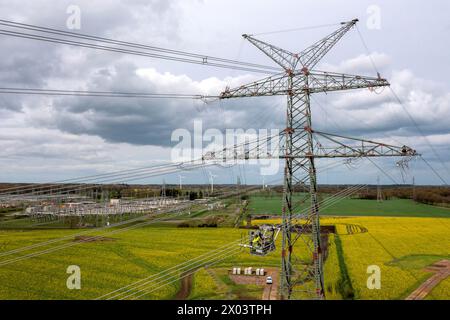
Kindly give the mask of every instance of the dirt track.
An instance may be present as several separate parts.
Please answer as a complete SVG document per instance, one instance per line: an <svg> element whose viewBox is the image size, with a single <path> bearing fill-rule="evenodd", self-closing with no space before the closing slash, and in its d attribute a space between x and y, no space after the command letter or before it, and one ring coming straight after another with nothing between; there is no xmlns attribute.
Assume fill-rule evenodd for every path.
<svg viewBox="0 0 450 320"><path fill-rule="evenodd" d="M181 285L180 289L175 296L174 300L186 300L189 296L192 290L193 280L194 273L192 273L188 275L182 275L181 281Z"/></svg>
<svg viewBox="0 0 450 320"><path fill-rule="evenodd" d="M436 286L450 275L450 260L443 260L436 263L424 270L436 273L428 279L413 292L404 300L421 300L425 298L433 289Z"/></svg>
<svg viewBox="0 0 450 320"><path fill-rule="evenodd" d="M268 268L266 277L271 276L273 280L273 282L271 285L265 284L265 286L261 300L277 300L278 298L279 278L279 270L277 269L269 269Z"/></svg>

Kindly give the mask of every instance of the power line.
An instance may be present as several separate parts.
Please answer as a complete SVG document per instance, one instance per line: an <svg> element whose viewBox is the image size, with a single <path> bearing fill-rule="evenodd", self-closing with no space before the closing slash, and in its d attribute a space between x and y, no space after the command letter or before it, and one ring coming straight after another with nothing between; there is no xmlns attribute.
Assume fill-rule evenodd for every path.
<svg viewBox="0 0 450 320"><path fill-rule="evenodd" d="M433 168L429 162L425 160L421 155L420 157L424 162L432 171L445 185L449 185L448 184L442 176Z"/></svg>
<svg viewBox="0 0 450 320"><path fill-rule="evenodd" d="M186 276L195 272L200 267L204 265L210 265L216 263L216 258L211 258L217 255L221 256L226 255L225 258L229 257L233 253L238 253L235 251L239 248L233 249L232 248L238 241L234 241L204 254L167 269L131 284L115 290L99 297L98 299L104 299L102 298L112 299L116 298L125 299L133 297L135 299L152 292L178 280L178 273L188 267L190 268L182 273L182 277ZM341 191L322 202L322 204L327 204L325 208L329 207L360 189L362 186L353 186L349 188ZM198 263L204 260L207 259L207 261L200 264ZM152 286L157 286L156 288L152 288ZM298 214L299 217L302 214ZM170 274L175 274L171 276Z"/></svg>
<svg viewBox="0 0 450 320"><path fill-rule="evenodd" d="M74 237L83 235L94 232L117 227L128 224L133 223L146 218L152 218L155 214L150 213L145 215L119 222L114 224L108 225L90 230L68 235L60 238L53 239L27 246L18 248L8 251L0 253L0 257L1 257L24 251L47 245L65 240L71 239ZM163 211L156 214L166 214L171 211ZM227 194L225 191L223 194L219 194L220 197L226 196ZM181 207L186 207L186 204ZM175 207L178 208L180 207Z"/></svg>
<svg viewBox="0 0 450 320"><path fill-rule="evenodd" d="M0 87L0 93L7 94L41 95L56 96L73 96L119 98L132 98L155 99L197 99L218 98L212 96L169 93L156 93L134 92L125 92L103 91L72 90L53 89L35 88L22 88L4 87Z"/></svg>
<svg viewBox="0 0 450 320"><path fill-rule="evenodd" d="M322 28L335 26L339 25L339 23L335 23L333 24L327 24L312 26L301 27L297 28L285 29L278 30L265 32L250 34L253 36L267 35L274 34L285 33L299 31L309 30Z"/></svg>
<svg viewBox="0 0 450 320"><path fill-rule="evenodd" d="M115 234L151 224L169 218L167 217L161 217L163 218L154 219L150 221L146 221L109 232L104 232L99 235L94 235L78 241L74 242L65 243L52 248L45 249L40 251L34 252L5 260L0 261L0 266L4 266L48 253L51 253L65 248L74 246L78 244L95 240L100 238L105 235ZM183 212L178 212L191 206L191 203L175 207L162 212L158 212L155 214L150 214L105 227L98 229L100 230L128 224L139 220L148 217L165 214L174 213L178 216L183 215ZM8 252L0 254L0 256L4 256L38 247L57 242L67 239L69 236L40 243L22 248L14 249ZM233 192L229 193L224 193L219 197L226 197L235 193ZM94 229L79 234L84 234L89 232L93 232L99 230Z"/></svg>
<svg viewBox="0 0 450 320"><path fill-rule="evenodd" d="M398 96L393 90L390 86L389 88L390 90L397 102L398 102L405 112L420 134L428 145L442 166L449 176L450 176L450 172L449 170L442 159L439 155L434 147L431 143L428 138L421 129L418 124L412 116L404 104ZM434 168L433 171L435 171Z"/></svg>
<svg viewBox="0 0 450 320"><path fill-rule="evenodd" d="M150 288L151 290L149 292L148 286L145 288L139 289L135 292L128 295L120 299L126 299L132 297L135 299L139 298L147 294L157 290L173 282L178 280L178 277L175 275L166 279L158 282L156 285L159 285L155 288ZM352 187L348 189L355 189L350 192L343 190L344 194L334 198L337 199L328 199L322 202L324 203L328 202L328 204L324 207L327 208L347 197L358 190ZM153 278L151 281L148 281L134 288L127 290L125 293L135 290L139 287L150 283L150 287L155 285ZM188 270L192 272L182 275L184 276L194 273L198 266ZM225 258L230 256L230 254L225 257ZM206 264L210 266L210 263ZM279 226L280 228L283 224ZM234 250L229 250L232 252ZM136 296L139 292L140 294ZM301 214L296 215L300 216ZM165 281L169 281L165 283Z"/></svg>
<svg viewBox="0 0 450 320"><path fill-rule="evenodd" d="M0 34L15 37L68 45L80 47L96 49L113 52L129 54L148 57L188 63L206 65L214 67L226 68L259 73L275 73L280 71L279 68L257 64L228 59L219 58L180 51L167 49L105 38L81 34L37 26L22 24L5 20L1 20L0 24L12 28L24 29L39 32L67 37L73 39L80 39L102 43L102 45L91 42L84 42L66 39L59 37L51 37L38 34L13 31L6 29L0 29ZM115 46L104 45L106 44L114 44Z"/></svg>
<svg viewBox="0 0 450 320"><path fill-rule="evenodd" d="M275 67L258 64L230 59L226 59L183 51L164 48L153 46L118 40L102 37L66 31L57 29L22 23L20 23L8 20L0 19L0 24L9 27L17 28L52 34L60 35L70 37L97 41L107 43L121 45L123 46L137 48L183 56L198 58L204 61L215 61L246 66L274 70L279 71L279 69Z"/></svg>
<svg viewBox="0 0 450 320"><path fill-rule="evenodd" d="M34 196L42 195L51 192L49 193L58 192L50 195L55 196L95 188L99 186L99 183L106 183L110 184L114 182L118 183L128 181L126 182L139 180L150 177L169 174L185 170L191 170L206 166L212 165L215 163L201 163L195 164L195 163L188 167L181 167L177 166L164 168L164 167L149 171L128 173L126 174L116 174L104 177L100 180L88 184L84 183L62 185L57 185L56 188L49 186L44 186L38 190L32 189L31 193L15 194L5 194L7 195L0 194L0 199L5 199L10 200L15 198L19 198L29 196L33 197Z"/></svg>
<svg viewBox="0 0 450 320"><path fill-rule="evenodd" d="M96 240L102 238L105 234L108 235L115 234L133 229L155 223L155 222L160 221L167 218L159 218L161 219L156 219L146 222L135 224L124 228L118 229L99 235L88 237L78 241L74 242L70 242L51 248L46 249L17 257L2 261L0 261L0 266L4 266L7 265L45 254L54 252L65 248L74 246L79 244ZM166 214L172 211L165 211ZM162 214L161 212L157 214Z"/></svg>
<svg viewBox="0 0 450 320"><path fill-rule="evenodd" d="M250 72L262 73L266 74L268 73L272 74L276 71L269 71L269 70L246 67L216 63L211 63L206 60L202 61L172 56L158 54L146 52L99 45L83 42L75 41L43 36L11 31L0 29L0 34L15 37L36 40L60 44L64 44L79 47L95 49L112 52L129 54L134 55L161 59L195 64L223 68L240 70Z"/></svg>
<svg viewBox="0 0 450 320"><path fill-rule="evenodd" d="M63 241L71 238L75 236L78 236L100 230L107 229L124 225L139 221L144 218L153 216L153 214L148 214L133 219L129 219L125 221L92 230L88 230L80 233L74 234L69 235L64 237L46 241L29 246L14 249L6 252L0 253L0 257L5 256L40 247L46 245ZM30 258L47 253L53 252L76 244L63 244L53 248L46 249L42 251L34 252L18 258L12 258L8 260L1 261L0 265L4 265ZM132 226L132 228L128 227L121 229L117 230L117 232L120 232L146 225L156 220L152 220L151 222L145 222L137 224ZM219 197L224 197L237 192L232 192L226 193L226 192L221 195L219 193ZM84 240L88 241L96 239L101 236L97 235L98 236L92 236ZM251 188L249 189L243 190L244 193L255 188ZM159 214L171 212L171 211L157 213ZM179 207L174 208L179 210ZM238 191L237 194L242 193ZM111 233L117 233L115 231Z"/></svg>
<svg viewBox="0 0 450 320"><path fill-rule="evenodd" d="M392 88L393 87L389 86L389 90L390 90L394 98L397 102L402 108L406 114L430 148L446 172L450 175L450 172L437 152L434 147L429 140L413 117L404 104ZM370 53L370 51L365 40L364 39L357 25L356 28L360 39L364 47L373 67L375 71L379 74L379 71ZM446 181L442 177L431 165L429 162L427 162L421 155L421 158L439 179L447 185Z"/></svg>
<svg viewBox="0 0 450 320"><path fill-rule="evenodd" d="M380 74L378 68L377 68L373 58L372 57L369 49L357 25L356 24L356 29L360 39L365 49L368 56L375 71L378 75Z"/></svg>
<svg viewBox="0 0 450 320"><path fill-rule="evenodd" d="M33 195L45 192L45 188L48 191L60 191L65 193L80 189L65 190L69 188L79 187L90 188L96 187L95 183L104 182L114 179L125 179L136 178L140 179L154 175L171 173L179 171L188 170L214 165L218 165L218 159L223 159L219 156L213 162L205 162L204 157L185 162L173 163L163 165L144 167L133 169L121 170L107 173L81 177L51 182L45 185L39 184L35 184L13 187L4 189L0 189L0 199L9 195L9 198L22 196L25 194L17 194L17 192L31 191L32 196ZM268 135L265 137L258 137L254 139L245 140L243 143L236 143L233 145L227 146L223 149L213 151L212 153L226 155L227 150L235 150L241 147L245 148L253 143L263 140L269 142L278 135ZM247 151L250 152L258 148L258 144ZM61 187L61 183L69 184ZM78 185L73 186L73 183L78 182ZM84 185L89 181L90 185Z"/></svg>

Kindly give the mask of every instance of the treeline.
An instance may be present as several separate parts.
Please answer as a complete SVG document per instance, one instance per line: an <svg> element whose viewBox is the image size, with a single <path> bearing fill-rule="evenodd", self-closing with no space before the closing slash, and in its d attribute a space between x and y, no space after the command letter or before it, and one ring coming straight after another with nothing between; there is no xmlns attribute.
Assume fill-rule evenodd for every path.
<svg viewBox="0 0 450 320"><path fill-rule="evenodd" d="M141 188L143 189L129 188L122 188L124 189L109 190L109 198L139 198L156 197L160 197L164 195L167 197L175 198L180 197L188 197L191 201L197 199L201 199L205 196L205 192L201 190L181 190L178 188L167 188L163 192L162 188L158 189L149 189Z"/></svg>
<svg viewBox="0 0 450 320"><path fill-rule="evenodd" d="M449 205L450 203L450 189L448 188L440 188L437 190L431 190L427 189L418 191L416 189L415 201L422 203L428 204L439 205Z"/></svg>
<svg viewBox="0 0 450 320"><path fill-rule="evenodd" d="M417 202L432 205L450 205L450 188L446 187L416 187L415 190L412 186L410 187L398 187L394 188L390 187L385 187L381 188L382 198L383 200L398 199L411 199ZM377 188L369 188L359 193L356 197L360 199L377 200Z"/></svg>
<svg viewBox="0 0 450 320"><path fill-rule="evenodd" d="M417 202L432 205L437 205L450 206L450 187L434 186L416 186L415 188L412 186L381 186L382 200L399 199L411 199ZM366 187L351 197L353 198L371 200L377 200L377 185L371 185ZM324 194L334 194L351 186L343 185L319 185L319 193ZM263 190L260 194L267 197L279 196L282 192L282 186L278 186ZM295 191L298 192L308 192L306 187L301 188L297 187Z"/></svg>

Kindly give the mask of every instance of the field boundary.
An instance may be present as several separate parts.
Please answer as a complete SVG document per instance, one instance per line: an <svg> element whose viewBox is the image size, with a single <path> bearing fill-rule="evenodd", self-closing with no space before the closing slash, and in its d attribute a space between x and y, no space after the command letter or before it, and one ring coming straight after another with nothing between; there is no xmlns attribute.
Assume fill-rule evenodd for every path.
<svg viewBox="0 0 450 320"><path fill-rule="evenodd" d="M347 266L345 262L343 247L338 233L336 233L334 239L338 260L340 274L340 278L337 284L337 289L338 287L339 292L344 300L353 300L357 298L357 296L350 277Z"/></svg>

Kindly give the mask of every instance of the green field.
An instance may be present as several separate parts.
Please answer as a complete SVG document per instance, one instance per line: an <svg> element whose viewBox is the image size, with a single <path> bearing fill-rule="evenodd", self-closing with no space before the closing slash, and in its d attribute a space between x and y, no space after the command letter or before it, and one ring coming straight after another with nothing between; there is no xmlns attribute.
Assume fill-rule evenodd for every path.
<svg viewBox="0 0 450 320"><path fill-rule="evenodd" d="M406 217L450 217L450 208L444 208L417 203L411 200L405 199L398 199L386 200L382 202L378 202L374 200L348 199L344 199L320 212L324 215L335 216L383 216ZM276 195L268 197L259 195L255 195L250 198L249 208L251 214L280 214L281 210L281 196ZM293 201L300 201L304 198L300 196L296 196ZM299 206L306 209L307 204L304 203ZM326 201L326 195L320 201Z"/></svg>

